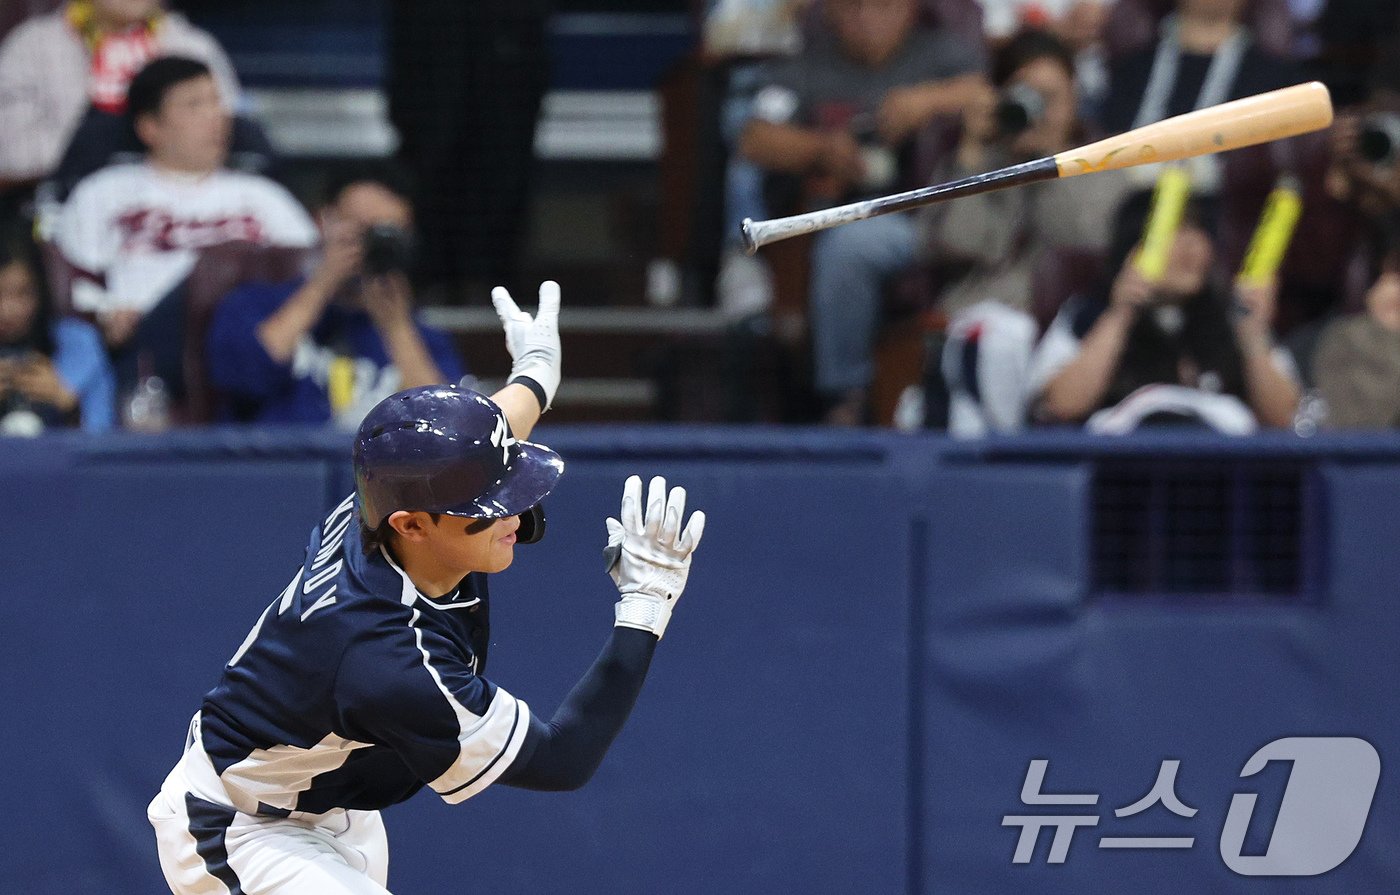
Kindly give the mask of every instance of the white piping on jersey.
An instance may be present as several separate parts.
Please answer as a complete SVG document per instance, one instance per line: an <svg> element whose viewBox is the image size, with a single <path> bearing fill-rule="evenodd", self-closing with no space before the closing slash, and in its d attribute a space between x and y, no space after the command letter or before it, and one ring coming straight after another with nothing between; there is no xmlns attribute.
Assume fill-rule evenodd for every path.
<svg viewBox="0 0 1400 895"><path fill-rule="evenodd" d="M410 606L421 597L421 601L435 609L442 611L474 607L480 603L480 596L464 603L440 604L421 594L403 569L392 558L381 543L379 549L384 559L400 576L403 584L400 598L403 604Z"/></svg>
<svg viewBox="0 0 1400 895"><path fill-rule="evenodd" d="M246 652L256 640L264 623L272 612L273 605L277 606L277 614L281 615L289 607L302 580L305 568L299 568L295 576L276 601L265 610L232 658L227 664L229 668L237 665Z"/></svg>
<svg viewBox="0 0 1400 895"><path fill-rule="evenodd" d="M422 614L415 604L421 602L440 610L475 605L479 600L452 606L439 606L421 594L406 573L380 544L380 553L402 579L401 602L413 608L410 623L425 668L453 711L459 725L459 754L457 760L438 778L428 784L448 803L455 804L479 793L496 780L512 763L523 744L529 725L529 706L499 687L485 713L478 716L466 708L444 683L430 660L430 655L422 642L422 629L417 625Z"/></svg>
<svg viewBox="0 0 1400 895"><path fill-rule="evenodd" d="M418 625L421 615L420 609L413 608L410 623L425 668L453 711L459 726L459 753L456 761L440 776L428 784L447 801L454 804L475 795L495 781L513 761L523 742L529 721L528 705L499 687L483 715L478 715L467 709L445 684L431 662L429 653L423 644L422 630Z"/></svg>

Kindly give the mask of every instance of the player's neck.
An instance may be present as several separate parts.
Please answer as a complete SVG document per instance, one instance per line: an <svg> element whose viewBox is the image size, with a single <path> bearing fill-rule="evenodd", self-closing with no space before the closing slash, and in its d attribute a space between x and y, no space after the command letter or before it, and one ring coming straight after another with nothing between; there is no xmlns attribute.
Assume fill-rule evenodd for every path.
<svg viewBox="0 0 1400 895"><path fill-rule="evenodd" d="M456 589L466 574L459 569L445 567L430 554L414 547L411 543L398 541L389 549L394 560L408 577L418 591L429 598L437 598L450 593Z"/></svg>

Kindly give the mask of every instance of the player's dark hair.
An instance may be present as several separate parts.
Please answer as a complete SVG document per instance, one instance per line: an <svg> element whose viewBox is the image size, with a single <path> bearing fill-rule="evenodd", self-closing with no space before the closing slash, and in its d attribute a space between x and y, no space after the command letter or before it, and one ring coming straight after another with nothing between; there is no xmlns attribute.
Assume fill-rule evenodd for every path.
<svg viewBox="0 0 1400 895"><path fill-rule="evenodd" d="M128 117L133 124L145 115L159 115L166 96L173 87L198 78L211 76L211 69L203 62L183 56L164 56L151 61L134 76L128 88L127 99Z"/></svg>
<svg viewBox="0 0 1400 895"><path fill-rule="evenodd" d="M325 179L320 192L319 207L326 207L337 203L345 192L353 186L361 184L374 184L407 201L411 201L414 191L413 179L402 167L387 158L360 161L338 167Z"/></svg>
<svg viewBox="0 0 1400 895"><path fill-rule="evenodd" d="M1076 76L1074 52L1064 42L1045 31L1037 29L1027 29L1019 32L1003 47L996 53L992 61L990 76L993 85L999 88L1006 86L1016 72L1025 66L1040 59L1049 59L1062 67L1072 83Z"/></svg>
<svg viewBox="0 0 1400 895"><path fill-rule="evenodd" d="M397 534L391 525L386 521L381 523L378 528L371 531L361 519L360 528L362 549L365 555L370 555L381 547L390 548ZM442 514L438 513L429 513L434 524L438 523Z"/></svg>
<svg viewBox="0 0 1400 895"><path fill-rule="evenodd" d="M33 281L37 297L37 307L27 332L16 341L0 348L23 348L32 350L49 357L53 356L55 349L52 332L53 303L45 268L39 247L26 220L0 226L0 271L17 263L26 268Z"/></svg>

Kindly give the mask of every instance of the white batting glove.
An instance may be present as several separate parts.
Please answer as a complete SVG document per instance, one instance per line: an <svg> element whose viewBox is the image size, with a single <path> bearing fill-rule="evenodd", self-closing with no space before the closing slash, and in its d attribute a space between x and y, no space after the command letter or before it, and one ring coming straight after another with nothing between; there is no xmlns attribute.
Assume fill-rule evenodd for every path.
<svg viewBox="0 0 1400 895"><path fill-rule="evenodd" d="M520 376L528 377L540 385L545 395L544 410L551 406L561 378L561 349L558 328L558 316L560 304L560 287L555 281L544 281L539 288L539 304L534 317L520 309L504 287L495 287L491 292L492 302L504 326L507 348L513 360L510 379Z"/></svg>
<svg viewBox="0 0 1400 895"><path fill-rule="evenodd" d="M609 539L605 552L609 572L622 596L615 608L615 626L635 628L652 632L660 639L664 634L673 609L686 584L692 553L700 542L705 523L705 513L696 510L682 530L686 494L684 488L675 487L667 494L665 479L658 477L651 479L644 516L642 508L642 484L639 476L631 476L625 484L619 520L608 517L606 523Z"/></svg>

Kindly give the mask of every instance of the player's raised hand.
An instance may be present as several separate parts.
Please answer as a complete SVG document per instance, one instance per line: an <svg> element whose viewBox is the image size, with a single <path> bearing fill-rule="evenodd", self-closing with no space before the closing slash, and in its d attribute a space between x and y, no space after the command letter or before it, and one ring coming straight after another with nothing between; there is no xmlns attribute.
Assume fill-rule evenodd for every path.
<svg viewBox="0 0 1400 895"><path fill-rule="evenodd" d="M537 382L546 393L545 410L551 405L561 378L561 349L558 328L558 318L560 303L560 287L555 281L545 281L539 287L539 305L534 316L520 309L504 287L495 287L491 292L492 301L504 327L507 347L513 362L510 377L525 376Z"/></svg>
<svg viewBox="0 0 1400 895"><path fill-rule="evenodd" d="M694 512L687 523L684 519L686 492L681 486L668 490L664 478L655 477L651 480L645 505L642 501L642 483L639 476L631 476L625 483L619 519L607 518L606 523L609 540L605 552L609 572L623 597L616 606L616 625L651 631L659 638L663 635L672 611L686 584L692 554L703 536L706 515L700 511Z"/></svg>

